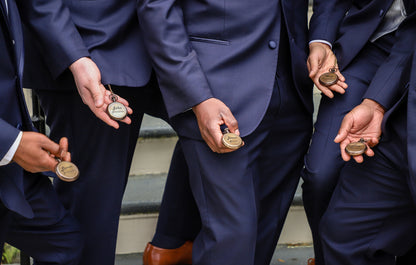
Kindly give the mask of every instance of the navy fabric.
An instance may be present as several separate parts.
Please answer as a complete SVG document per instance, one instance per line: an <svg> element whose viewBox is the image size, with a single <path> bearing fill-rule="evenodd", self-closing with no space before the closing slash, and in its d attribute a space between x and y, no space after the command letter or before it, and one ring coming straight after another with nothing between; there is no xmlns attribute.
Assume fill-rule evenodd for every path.
<svg viewBox="0 0 416 265"><path fill-rule="evenodd" d="M242 1L233 3L224 1L159 1L148 0L139 2L138 12L147 47L151 55L167 109L173 125L180 137L180 142L189 170L190 186L201 216L202 228L194 241L193 264L269 264L299 179L299 172L302 165L301 159L308 145L311 130L312 90L306 67L307 33L306 21L307 1L264 1L258 2ZM239 128L246 145L237 151L227 154L217 154L212 152L201 138L195 117L189 108L211 97L215 97L221 100L229 107L239 123ZM162 239L183 238L168 229L175 231L166 218L175 214L172 209L178 200L187 205L178 214L186 214L186 210L193 210L187 196L179 195L169 204L168 196L174 197L173 187L179 183L187 183L185 178L168 179L157 232L153 241L158 245ZM178 216L181 221L187 217ZM192 218L194 212L187 215ZM193 221L188 219L187 224Z"/></svg>
<svg viewBox="0 0 416 265"><path fill-rule="evenodd" d="M387 52L373 44L369 43L356 58L342 73L346 79L349 86L343 95L335 93L334 98L322 97L316 122L314 126L314 131L308 152L305 156L304 161L305 166L302 170L301 175L304 182L302 185L303 193L303 202L313 236L315 259L316 264L324 264L323 256L319 236L319 223L329 203L331 196L339 178L339 172L345 163L341 157L338 144L334 143L333 140L337 134L342 120L346 114L360 102L379 66L384 62L388 55Z"/></svg>
<svg viewBox="0 0 416 265"><path fill-rule="evenodd" d="M175 147L172 157L171 166L169 170L161 203L155 235L152 240L152 245L162 248L169 249L173 249L179 247L189 240L193 241L201 228L201 222L199 212L192 193L189 181L189 176L188 167L186 163L180 143L178 142Z"/></svg>
<svg viewBox="0 0 416 265"><path fill-rule="evenodd" d="M74 161L80 169L80 180L69 185L56 179L55 184L59 197L67 209L79 220L86 239L80 264L93 264L110 265L114 264L119 215L130 166L144 112L163 118L167 117L157 85L151 76L152 68L142 40L143 36L136 13L137 0L76 1L70 0L24 0L19 2L24 19L26 40L33 45L27 47L28 62L25 71L25 86L36 90L41 100L41 105L47 117L47 123L51 129L50 137L55 140L63 136L68 137L70 150ZM120 124L119 131L111 128L96 118L80 99L71 72L67 69L73 62L84 56L90 57L97 65L100 71L103 84L111 84L114 92L127 99L134 112L131 125Z"/></svg>
<svg viewBox="0 0 416 265"><path fill-rule="evenodd" d="M342 169L339 181L326 212L321 221L320 228L325 260L329 264L354 264L358 265L367 264L395 264L395 256L400 256L413 247L416 242L414 227L416 213L415 208L415 190L413 162L415 156L413 145L415 136L414 126L415 86L415 69L416 64L414 58L415 41L414 14L410 14L406 24L398 30L398 39L385 63L380 66L364 96L380 103L389 110L385 114L382 128L383 132L381 142L375 149L375 156L371 158L366 157L363 165L351 161ZM401 264L413 264L406 263L406 259L398 260Z"/></svg>
<svg viewBox="0 0 416 265"><path fill-rule="evenodd" d="M328 205L331 196L339 177L339 173L344 163L340 157L339 146L333 142L344 115L360 103L368 88L384 94L382 87L397 86L401 73L395 69L413 43L412 36L406 32L413 18L406 19L397 31L384 36L371 44L370 38L380 24L393 0L376 1L372 0L360 1L348 1L338 0L322 5L318 2L314 4L314 12L311 20L310 35L311 40L317 39L326 40L333 44L333 50L336 56L340 71L346 78L346 82L349 86L344 95L337 94L331 99L322 97L309 152L305 157L305 167L302 173L303 183L303 196L305 208L311 228L314 240L315 261L317 265L325 265L319 237L319 222ZM384 102L379 102L387 108L392 107Z"/></svg>
<svg viewBox="0 0 416 265"><path fill-rule="evenodd" d="M158 90L150 85L146 87L137 89L126 87L112 86L113 92L130 101L130 106L135 112L131 115L132 125L120 124L120 128L116 130L98 119L83 102L75 90L36 90L47 117L47 123L51 129L50 138L56 140L64 136L68 138L72 159L80 169L80 177L76 182L68 183L55 179L54 183L60 199L66 208L79 220L85 241L82 258L79 264L114 264L119 218L122 200L126 185L133 155L137 141L140 127L144 112L152 113L159 112L157 102L163 108Z"/></svg>
<svg viewBox="0 0 416 265"><path fill-rule="evenodd" d="M321 232L325 258L328 264L338 264L342 265L351 264L362 265L366 264L391 265L395 264L395 257L405 254L416 242L415 232L416 210L413 200L414 195L410 191L408 179L408 172L400 170L391 160L383 155L382 150L385 142L382 142L374 158L367 158L363 164L349 163L342 171L339 184L335 190L330 205L321 222Z"/></svg>
<svg viewBox="0 0 416 265"><path fill-rule="evenodd" d="M234 2L216 1L179 1L170 0L162 1L146 0L139 2L138 14L148 50L151 55L167 110L175 129L181 135L195 139L201 139L196 120L190 108L207 99L213 97L220 99L231 109L239 124L239 128L242 136L248 135L255 130L265 113L269 104L277 68L280 34L279 30L280 20L284 21L289 43L287 53L291 58L291 64L286 66L293 72L294 88L303 104L299 106L313 112L311 81L307 75L306 61L307 55L307 13L308 2L303 0L289 1ZM247 13L247 9L256 11ZM278 9L281 4L281 13ZM208 7L208 11L202 11Z"/></svg>
<svg viewBox="0 0 416 265"><path fill-rule="evenodd" d="M270 262L286 216L299 180L299 172L302 166L301 157L307 147L310 134L310 116L295 106L301 102L293 99L293 94L287 92L291 87L276 87L274 96L266 114L256 131L243 139L247 145L237 151L227 154L217 154L212 152L204 142L184 137L180 140L189 169L191 187L201 216L202 228L194 242L193 257L193 264L266 264Z"/></svg>
<svg viewBox="0 0 416 265"><path fill-rule="evenodd" d="M14 162L0 168L0 221L1 225L0 236L1 247L5 241L20 248L20 249L36 258L42 256L40 264L59 264L76 265L81 253L78 249L82 244L78 223L67 212L60 203L49 179L44 175L26 172ZM0 101L1 105L0 116L0 157L4 156L16 138L20 130L32 130L31 122L25 106L21 84L23 69L23 40L20 19L14 0L9 0L7 15L2 0L0 4L1 13L0 18L0 46L2 53L0 60L0 88L1 94ZM58 246L64 251L59 250L53 246Z"/></svg>
<svg viewBox="0 0 416 265"><path fill-rule="evenodd" d="M30 38L30 44L37 44L36 49L32 49L30 53L40 53L41 59L45 64L51 76L56 79L63 74L70 64L81 57L88 56L96 63L101 72L103 83L132 87L142 87L146 85L151 75L151 66L142 41L142 35L136 13L136 1L132 0L79 1L65 0L35 0L25 0L19 2L23 20L33 34ZM30 78L29 87L40 88L50 87L51 85L43 82L44 76L40 80L34 71L29 67L26 78ZM53 89L75 89L63 83L59 86L52 85ZM39 62L34 60L28 60L30 66L38 66Z"/></svg>
<svg viewBox="0 0 416 265"><path fill-rule="evenodd" d="M34 259L34 264L43 265L57 264L73 265L77 265L80 261L83 245L83 236L78 221L63 207L49 178L39 174L26 177L24 183L26 199L34 213L34 218L28 219L14 213L10 214L10 226L6 235L6 242L16 247Z"/></svg>

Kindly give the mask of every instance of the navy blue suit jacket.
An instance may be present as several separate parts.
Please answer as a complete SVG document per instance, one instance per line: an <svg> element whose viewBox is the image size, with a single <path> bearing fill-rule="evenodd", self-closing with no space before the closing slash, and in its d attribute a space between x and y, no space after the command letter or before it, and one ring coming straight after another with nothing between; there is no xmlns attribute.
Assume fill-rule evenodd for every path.
<svg viewBox="0 0 416 265"><path fill-rule="evenodd" d="M0 48L1 52L0 61L0 89L1 93L0 100L0 158L3 158L15 140L20 130L32 130L32 125L25 106L21 84L23 69L23 42L21 26L19 15L14 0L8 0L8 16L3 1L0 2L0 12L2 13L0 17ZM26 174L21 167L14 163L0 167L0 200L7 208L26 217L33 217L33 211L25 199L24 190L24 178Z"/></svg>
<svg viewBox="0 0 416 265"><path fill-rule="evenodd" d="M312 87L306 70L307 46L307 20L308 0L281 0L282 12L278 13L279 0L245 0L237 1L215 0L138 0L138 10L140 24L144 33L145 42L155 67L164 100L173 125L180 135L200 139L200 134L195 117L190 108L211 97L218 98L228 106L238 121L241 135L246 136L255 130L262 119L268 107L275 81L277 66L278 49L269 47L269 41L278 42L280 37L277 27L279 20L283 18L290 43L283 43L284 47L289 47L291 62L281 68L292 69L293 76L281 78L291 80L286 83L293 84L302 102L298 108L305 108L312 113Z"/></svg>
<svg viewBox="0 0 416 265"><path fill-rule="evenodd" d="M394 0L334 0L332 1L314 1L314 12L310 22L310 40L325 40L333 44L333 50L337 57L340 70L344 69L358 54L361 51L377 28Z"/></svg>
<svg viewBox="0 0 416 265"><path fill-rule="evenodd" d="M407 150L407 156L411 187L415 200L416 198L416 121L415 117L416 109L416 58L414 54L416 50L416 12L407 18L399 29L398 36L398 40L392 48L391 53L386 62L381 65L367 91L364 97L374 100L379 103L387 110L384 116L382 127L383 135L397 144L404 142L408 146L401 149ZM395 131L401 133L403 142L389 136L392 126L396 126ZM403 124L397 122L394 118L398 115L407 115L407 123ZM400 107L407 99L407 113L399 113L405 109ZM398 163L405 163L405 161L401 161ZM391 156L390 159L395 159Z"/></svg>
<svg viewBox="0 0 416 265"><path fill-rule="evenodd" d="M52 88L57 89L74 88L73 82L66 82L72 77L66 69L75 61L84 56L89 56L97 65L101 72L103 84L112 84L121 86L138 87L146 85L149 81L151 70L150 60L145 50L137 17L135 0L102 0L98 1L82 0L20 0L19 6L24 24L28 27L30 32L34 33L31 37L31 45L27 48L32 48L33 43L37 43L37 47L42 52L38 55L36 49L30 49L27 54L30 59L25 78L28 78L28 86L35 88ZM47 68L49 73L39 74L39 60L43 61ZM58 80L58 84L49 83L51 77ZM66 76L62 77L63 72Z"/></svg>

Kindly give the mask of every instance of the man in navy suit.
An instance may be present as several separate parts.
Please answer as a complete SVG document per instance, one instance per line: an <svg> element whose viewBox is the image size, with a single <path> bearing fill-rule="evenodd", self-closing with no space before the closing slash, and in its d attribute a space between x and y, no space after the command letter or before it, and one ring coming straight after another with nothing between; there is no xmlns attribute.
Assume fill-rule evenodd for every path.
<svg viewBox="0 0 416 265"><path fill-rule="evenodd" d="M307 17L308 1L300 0L261 1L189 0L182 1L166 0L141 0L138 4L139 20L173 127L178 133L189 170L191 188L201 216L202 227L194 242L193 249L193 264L269 264L299 179L299 173L302 166L302 156L307 148L311 131L312 90L306 67L307 39ZM222 130L226 128L242 137L245 145L234 152L222 144Z"/></svg>
<svg viewBox="0 0 416 265"><path fill-rule="evenodd" d="M342 157L347 162L351 157L344 151L347 144L363 139L367 142L368 148L366 154L370 157L357 156L353 158L359 163L350 162L342 169L340 178L326 212L321 221L320 230L326 264L354 264L358 265L371 264L396 264L395 256L401 256L416 243L415 228L416 217L415 196L415 148L415 99L416 63L414 55L416 44L415 14L412 14L398 31L398 40L385 63L381 65L364 96L364 101L345 116L335 141L340 144ZM370 148L378 143L382 131L383 133L380 142L375 148Z"/></svg>
<svg viewBox="0 0 416 265"><path fill-rule="evenodd" d="M81 173L80 177L76 182L68 184L56 179L54 183L60 198L64 204L79 221L86 240L80 264L114 265L116 242L121 205L144 111L157 116L166 116L159 90L151 78L151 65L142 41L142 35L137 17L135 0L78 1L68 0L25 0L19 2L23 18L32 44L27 51L29 64L25 73L27 87L35 88L47 117L47 123L51 129L50 139L58 139L63 135L67 136L71 143L70 150ZM111 84L113 92L120 96L119 101L126 105L130 103L128 110L131 115L119 123L109 118L105 108L111 102L108 90L103 85ZM35 64L38 72L32 71Z"/></svg>
<svg viewBox="0 0 416 265"><path fill-rule="evenodd" d="M352 1L339 0L314 3L314 11L310 25L310 39L315 40L326 40L328 45L321 42L311 42L308 63L311 77L316 85L322 92L323 96L321 100L314 132L309 150L305 158L305 166L302 171L303 185L303 197L304 205L314 240L315 264L320 265L326 264L323 257L319 235L319 224L322 216L327 208L332 194L339 177L339 173L344 163L339 153L338 145L333 142L344 115L360 102L363 95L369 86L380 65L386 60L398 39L397 35L401 26L407 15L412 9L412 2L405 0L378 0ZM327 87L319 82L319 77L335 66L340 81Z"/></svg>
<svg viewBox="0 0 416 265"><path fill-rule="evenodd" d="M155 233L152 240L147 245L143 253L143 265L163 265L192 264L192 253L193 241L201 229L201 224L199 212L190 188L188 168L182 150L180 143L178 142L175 147L162 199Z"/></svg>
<svg viewBox="0 0 416 265"><path fill-rule="evenodd" d="M67 151L69 142L63 137L58 145L42 134L32 131L33 127L25 105L22 88L23 60L23 43L22 32L19 14L14 0L0 0L0 47L2 56L0 56L0 86L1 90L0 103L0 242L1 249L5 241L17 247L34 258L37 264L58 264L77 265L81 254L82 240L78 223L61 204L49 178L36 172L53 170L58 163L53 156L69 161L71 156Z"/></svg>

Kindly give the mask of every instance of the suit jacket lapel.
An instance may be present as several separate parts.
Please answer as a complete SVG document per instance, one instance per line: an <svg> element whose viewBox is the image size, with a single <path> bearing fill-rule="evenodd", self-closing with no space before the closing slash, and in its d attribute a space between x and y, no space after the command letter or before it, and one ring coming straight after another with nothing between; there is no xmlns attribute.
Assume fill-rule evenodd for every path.
<svg viewBox="0 0 416 265"><path fill-rule="evenodd" d="M7 11L4 0L0 0L0 6L1 12L4 18L7 20Z"/></svg>
<svg viewBox="0 0 416 265"><path fill-rule="evenodd" d="M0 0L0 8L1 18L5 24L7 29L7 33L10 34L10 24L8 20L8 15L6 9L5 3L4 0Z"/></svg>

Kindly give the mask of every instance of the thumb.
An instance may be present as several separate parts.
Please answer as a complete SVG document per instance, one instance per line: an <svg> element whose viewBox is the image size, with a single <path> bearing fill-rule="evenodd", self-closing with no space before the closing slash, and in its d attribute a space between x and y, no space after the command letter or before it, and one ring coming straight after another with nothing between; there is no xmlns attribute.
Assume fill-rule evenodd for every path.
<svg viewBox="0 0 416 265"><path fill-rule="evenodd" d="M311 63L308 65L310 65L309 70L309 77L311 78L315 77L316 73L317 75L318 68L318 64L315 62L311 60Z"/></svg>
<svg viewBox="0 0 416 265"><path fill-rule="evenodd" d="M89 90L92 98L93 98L94 104L96 108L99 108L103 106L104 102L105 91L105 87L101 84L100 83L98 87L94 86Z"/></svg>
<svg viewBox="0 0 416 265"><path fill-rule="evenodd" d="M59 145L48 138L49 137L44 136L44 138L41 144L42 149L43 149L56 157L60 157L61 150L60 145Z"/></svg>
<svg viewBox="0 0 416 265"><path fill-rule="evenodd" d="M238 123L237 121L231 112L232 111L227 111L227 112L223 114L223 120L225 124L228 128L230 132L237 134L235 135L240 135L239 129L238 127Z"/></svg>
<svg viewBox="0 0 416 265"><path fill-rule="evenodd" d="M45 137L41 144L42 149L49 152L50 154L56 156L54 157L59 157L60 150L60 146L56 143L49 139L48 137L44 136ZM47 156L45 156L44 165L45 167L43 171L54 171L55 168L58 162L57 163L56 159L49 155Z"/></svg>
<svg viewBox="0 0 416 265"><path fill-rule="evenodd" d="M339 143L346 139L349 132L352 126L352 119L349 118L349 116L346 116L343 120L341 124L340 128L337 135L334 140L335 143Z"/></svg>
<svg viewBox="0 0 416 265"><path fill-rule="evenodd" d="M59 155L58 155L60 159L66 161L70 161L70 155L68 151L68 139L66 137L62 137L59 142Z"/></svg>
<svg viewBox="0 0 416 265"><path fill-rule="evenodd" d="M313 78L317 73L320 67L319 62L319 57L314 53L315 54L311 54L308 58L308 63L309 77Z"/></svg>

